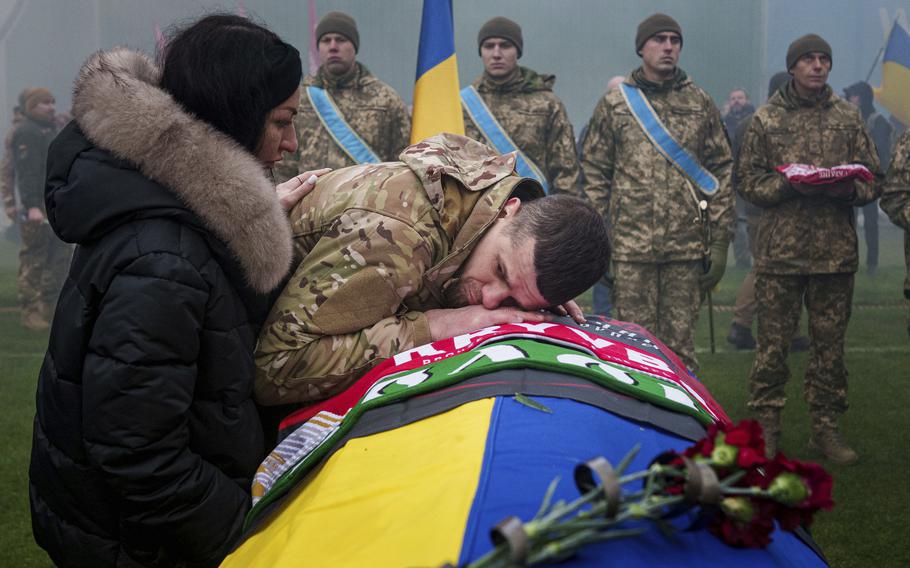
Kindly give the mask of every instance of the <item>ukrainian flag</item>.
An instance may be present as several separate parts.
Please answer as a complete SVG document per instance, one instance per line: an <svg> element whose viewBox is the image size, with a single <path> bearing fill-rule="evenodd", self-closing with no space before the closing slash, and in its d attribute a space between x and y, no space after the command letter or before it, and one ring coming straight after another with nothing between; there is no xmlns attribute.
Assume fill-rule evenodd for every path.
<svg viewBox="0 0 910 568"><path fill-rule="evenodd" d="M880 88L875 89L875 96L892 114L905 124L910 124L910 35L901 25L895 22L892 28L884 55L882 70L882 84Z"/></svg>
<svg viewBox="0 0 910 568"><path fill-rule="evenodd" d="M424 0L422 16L413 110L411 138L412 143L443 132L464 134L463 118L459 93L459 85L457 63L455 51L452 6L451 0Z"/></svg>

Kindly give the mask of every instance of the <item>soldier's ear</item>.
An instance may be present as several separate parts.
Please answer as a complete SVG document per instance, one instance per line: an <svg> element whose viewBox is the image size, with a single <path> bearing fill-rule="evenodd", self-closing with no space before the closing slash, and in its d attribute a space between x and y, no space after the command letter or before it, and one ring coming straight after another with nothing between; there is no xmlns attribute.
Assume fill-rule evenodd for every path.
<svg viewBox="0 0 910 568"><path fill-rule="evenodd" d="M516 197L512 197L507 200L503 207L500 211L498 215L498 219L503 219L514 216L519 210L521 206L521 200Z"/></svg>

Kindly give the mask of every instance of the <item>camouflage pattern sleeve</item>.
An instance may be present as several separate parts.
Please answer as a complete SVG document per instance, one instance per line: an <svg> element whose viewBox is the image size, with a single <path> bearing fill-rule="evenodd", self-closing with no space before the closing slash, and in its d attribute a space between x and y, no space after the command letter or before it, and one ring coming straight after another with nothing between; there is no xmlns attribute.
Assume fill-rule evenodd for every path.
<svg viewBox="0 0 910 568"><path fill-rule="evenodd" d="M906 231L910 231L910 129L900 137L895 146L880 203L881 207L891 220Z"/></svg>
<svg viewBox="0 0 910 568"><path fill-rule="evenodd" d="M428 242L411 225L373 211L352 209L344 212L333 226L324 231L299 265L272 310L260 335L255 355L256 367L255 394L257 402L268 405L317 401L340 392L376 364L395 353L429 342L431 338L424 312L408 310L401 302L421 285L422 274L431 266L434 254Z"/></svg>
<svg viewBox="0 0 910 568"><path fill-rule="evenodd" d="M387 120L388 135L386 138L385 151L381 158L385 161L398 161L398 156L402 150L410 144L411 119L406 106L400 98L396 96L389 106Z"/></svg>
<svg viewBox="0 0 910 568"><path fill-rule="evenodd" d="M569 120L564 106L561 101L555 100L555 111L551 117L550 124L547 129L546 178L551 181L552 189L551 193L564 193L578 196L578 181L580 169L572 124Z"/></svg>
<svg viewBox="0 0 910 568"><path fill-rule="evenodd" d="M864 165L874 174L874 179L869 181L862 181L858 180L853 183L857 194L851 203L856 206L862 206L879 198L882 191L883 176L881 170L879 158L876 149L866 127L857 128L856 140L854 144L854 154L850 162Z"/></svg>
<svg viewBox="0 0 910 568"><path fill-rule="evenodd" d="M733 158L729 143L719 111L709 99L707 99L708 115L708 127L702 159L703 166L715 176L719 183L719 188L709 201L708 213L710 225L711 240L732 240L735 221L734 199L732 185Z"/></svg>
<svg viewBox="0 0 910 568"><path fill-rule="evenodd" d="M783 175L775 170L776 164L771 164L767 137L762 119L756 114L750 122L742 141L736 174L737 184L736 190L744 199L762 208L770 207L797 197L799 193L792 188Z"/></svg>
<svg viewBox="0 0 910 568"><path fill-rule="evenodd" d="M16 208L15 197L15 181L12 152L12 141L14 130L10 130L4 138L4 144L2 162L0 162L0 193L4 208L8 212Z"/></svg>
<svg viewBox="0 0 910 568"><path fill-rule="evenodd" d="M615 155L614 140L612 132L612 124L611 107L605 95L600 100L590 121L588 130L583 143L581 164L586 182L584 188L585 193L593 205L605 218L609 218L609 206L611 186L615 164Z"/></svg>

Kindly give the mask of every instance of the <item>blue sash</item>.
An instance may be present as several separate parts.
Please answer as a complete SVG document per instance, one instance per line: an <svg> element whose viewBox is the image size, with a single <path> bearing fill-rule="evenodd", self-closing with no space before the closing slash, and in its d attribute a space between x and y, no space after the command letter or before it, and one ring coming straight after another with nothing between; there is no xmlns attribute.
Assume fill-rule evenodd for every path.
<svg viewBox="0 0 910 568"><path fill-rule="evenodd" d="M541 171L521 150L511 139L493 115L473 86L468 86L460 91L462 102L470 118L492 146L499 152L503 154L516 152L516 170L521 176L536 179L542 186L545 193L549 194L549 188L546 178Z"/></svg>
<svg viewBox="0 0 910 568"><path fill-rule="evenodd" d="M378 163L382 161L346 121L329 94L324 89L313 86L307 86L306 90L308 98L318 117L329 134L338 146L357 164L370 163Z"/></svg>
<svg viewBox="0 0 910 568"><path fill-rule="evenodd" d="M708 196L712 195L719 189L719 183L715 176L700 165L672 136L661 121L640 89L623 82L620 87L625 101L639 125L658 151L682 173L694 183L702 193Z"/></svg>

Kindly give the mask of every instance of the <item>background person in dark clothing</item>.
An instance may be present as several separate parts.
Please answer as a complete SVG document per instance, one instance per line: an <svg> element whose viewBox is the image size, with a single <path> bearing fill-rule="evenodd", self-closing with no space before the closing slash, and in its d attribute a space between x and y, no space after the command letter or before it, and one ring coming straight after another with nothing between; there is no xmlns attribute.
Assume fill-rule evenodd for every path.
<svg viewBox="0 0 910 568"><path fill-rule="evenodd" d="M59 303L39 380L29 480L34 538L56 564L66 566L216 566L236 541L250 503L249 484L266 448L253 398L253 344L269 304L268 292L279 286L292 258L290 228L278 197L287 190L291 199L314 185L293 179L275 190L265 170L297 147L292 121L297 108L301 67L298 51L267 30L238 16L206 16L169 42L161 71L141 53L122 48L95 54L84 64L74 87L74 119L51 144L46 199L49 222L62 238L78 245Z"/></svg>
<svg viewBox="0 0 910 568"><path fill-rule="evenodd" d="M891 157L892 135L893 128L887 119L875 110L873 103L874 99L872 87L868 83L861 81L848 86L844 91L844 99L859 107L867 129L875 145L883 172L886 171ZM879 212L878 199L858 209L862 214L867 253L866 258L867 272L873 275L877 270L879 254L879 239L878 218Z"/></svg>
<svg viewBox="0 0 910 568"><path fill-rule="evenodd" d="M723 123L729 139L734 158L738 155L739 148L742 137L748 122L755 110L754 106L750 103L748 92L743 88L733 88L724 107ZM752 256L749 247L749 238L747 228L746 208L750 206L737 194L735 200L736 219L733 244L734 257L737 268L749 268Z"/></svg>
<svg viewBox="0 0 910 568"><path fill-rule="evenodd" d="M43 196L48 147L57 133L55 118L55 100L53 94L45 88L32 88L23 93L23 118L15 128L10 143L12 159L16 209L21 239L20 264L17 281L21 309L20 318L23 326L32 330L46 330L69 263L71 248L58 239L47 223Z"/></svg>

